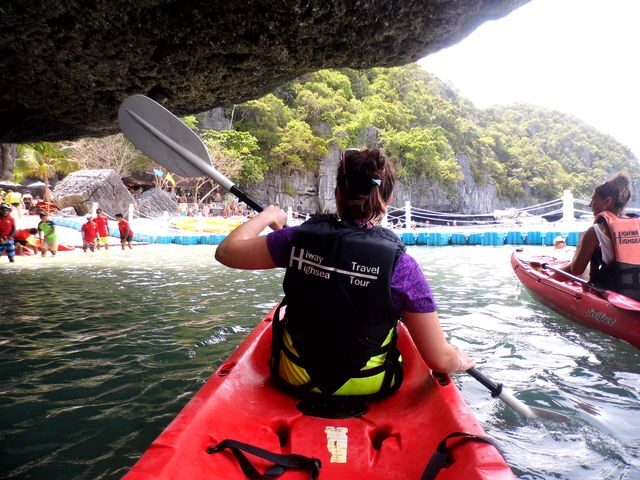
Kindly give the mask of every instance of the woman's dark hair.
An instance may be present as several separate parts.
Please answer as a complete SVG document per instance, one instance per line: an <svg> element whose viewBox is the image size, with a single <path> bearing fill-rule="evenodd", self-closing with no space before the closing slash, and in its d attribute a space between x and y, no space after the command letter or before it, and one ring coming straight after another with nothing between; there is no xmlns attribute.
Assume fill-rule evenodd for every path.
<svg viewBox="0 0 640 480"><path fill-rule="evenodd" d="M336 201L338 213L341 219L347 221L362 220L374 220L384 215L386 206L393 192L396 176L395 170L392 164L378 149L364 150L349 149L342 153L337 175L336 196Z"/></svg>
<svg viewBox="0 0 640 480"><path fill-rule="evenodd" d="M627 175L620 173L619 174L598 186L594 190L594 195L601 199L606 199L607 197L611 197L613 201L612 210L613 213L618 214L622 211L630 199L631 195L630 187L631 185L631 181Z"/></svg>

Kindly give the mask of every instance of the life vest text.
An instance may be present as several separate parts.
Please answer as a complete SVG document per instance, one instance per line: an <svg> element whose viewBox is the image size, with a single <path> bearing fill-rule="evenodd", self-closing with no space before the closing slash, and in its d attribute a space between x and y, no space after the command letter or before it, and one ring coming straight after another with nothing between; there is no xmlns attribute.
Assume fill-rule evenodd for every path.
<svg viewBox="0 0 640 480"><path fill-rule="evenodd" d="M375 275L378 275L380 271L380 266L370 267L365 265L361 265L356 262L351 262L353 271L363 273Z"/></svg>
<svg viewBox="0 0 640 480"><path fill-rule="evenodd" d="M316 254L314 254L308 251L305 251L304 254L304 258L312 261L318 263L322 263L323 257Z"/></svg>
<svg viewBox="0 0 640 480"><path fill-rule="evenodd" d="M350 276L350 284L358 286L362 286L366 287L369 286L370 282L369 280L365 280Z"/></svg>
<svg viewBox="0 0 640 480"><path fill-rule="evenodd" d="M313 267L315 266L309 265L305 265L303 268L304 273L309 274L320 277L326 279L330 279L331 274L329 272Z"/></svg>

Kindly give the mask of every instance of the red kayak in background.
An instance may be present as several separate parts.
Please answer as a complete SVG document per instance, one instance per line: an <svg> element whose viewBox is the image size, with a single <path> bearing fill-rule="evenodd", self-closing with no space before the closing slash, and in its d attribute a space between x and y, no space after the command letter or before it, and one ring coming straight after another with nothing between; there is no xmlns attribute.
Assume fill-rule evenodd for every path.
<svg viewBox="0 0 640 480"><path fill-rule="evenodd" d="M498 450L490 441L448 375L434 376L424 363L404 327L399 328L399 345L404 361L405 380L397 392L381 400L361 402L361 411L323 409L321 405L306 404L280 390L269 377L269 361L271 341L272 311L253 331L153 443L125 477L126 480L175 479L231 480L248 478L251 473L242 473L247 463L238 459L243 457L262 473L275 463L301 462L313 471L288 469L281 479L372 480L402 480L428 478L439 480L491 480L514 479L513 474ZM422 476L428 464L431 470L429 476ZM271 468L271 474L279 473L277 467Z"/></svg>
<svg viewBox="0 0 640 480"><path fill-rule="evenodd" d="M517 277L534 297L562 316L572 321L623 340L640 349L640 302L634 300L618 293L601 289L590 285L584 280L565 274L566 279L556 274L556 278L551 278L558 266L567 262L548 256L534 256L525 254L522 249L518 249L511 255L511 264Z"/></svg>
<svg viewBox="0 0 640 480"><path fill-rule="evenodd" d="M59 244L58 247L58 251L73 251L75 247L69 245ZM23 251L23 255L25 256L29 256L33 255L33 252L29 250L29 249L25 247ZM40 244L39 240L37 240L33 243L39 248L40 248ZM0 256L5 255L7 254L4 250L0 255Z"/></svg>

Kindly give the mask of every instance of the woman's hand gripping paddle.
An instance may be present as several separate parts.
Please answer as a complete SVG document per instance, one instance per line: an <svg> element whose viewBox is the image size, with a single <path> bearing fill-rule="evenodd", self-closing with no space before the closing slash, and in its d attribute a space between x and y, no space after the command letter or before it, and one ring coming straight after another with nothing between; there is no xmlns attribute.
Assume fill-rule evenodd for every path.
<svg viewBox="0 0 640 480"><path fill-rule="evenodd" d="M199 137L177 117L155 101L143 95L135 95L128 98L121 104L118 115L119 123L124 133L131 142L146 155L172 172L185 177L198 177L207 176L216 182L251 208L258 212L262 211L262 207L238 188L227 178L214 168L206 148Z"/></svg>

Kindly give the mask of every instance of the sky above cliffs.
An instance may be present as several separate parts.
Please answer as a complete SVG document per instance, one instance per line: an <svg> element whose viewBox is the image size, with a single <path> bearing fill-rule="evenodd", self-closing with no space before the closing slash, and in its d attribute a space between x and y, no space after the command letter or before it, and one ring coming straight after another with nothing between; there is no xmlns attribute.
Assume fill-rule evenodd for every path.
<svg viewBox="0 0 640 480"><path fill-rule="evenodd" d="M428 71L449 82L464 96L480 108L524 102L564 112L575 116L630 147L635 155L640 159L640 60L637 53L640 46L640 0L533 0L500 20L485 23L460 43L418 61Z"/></svg>

